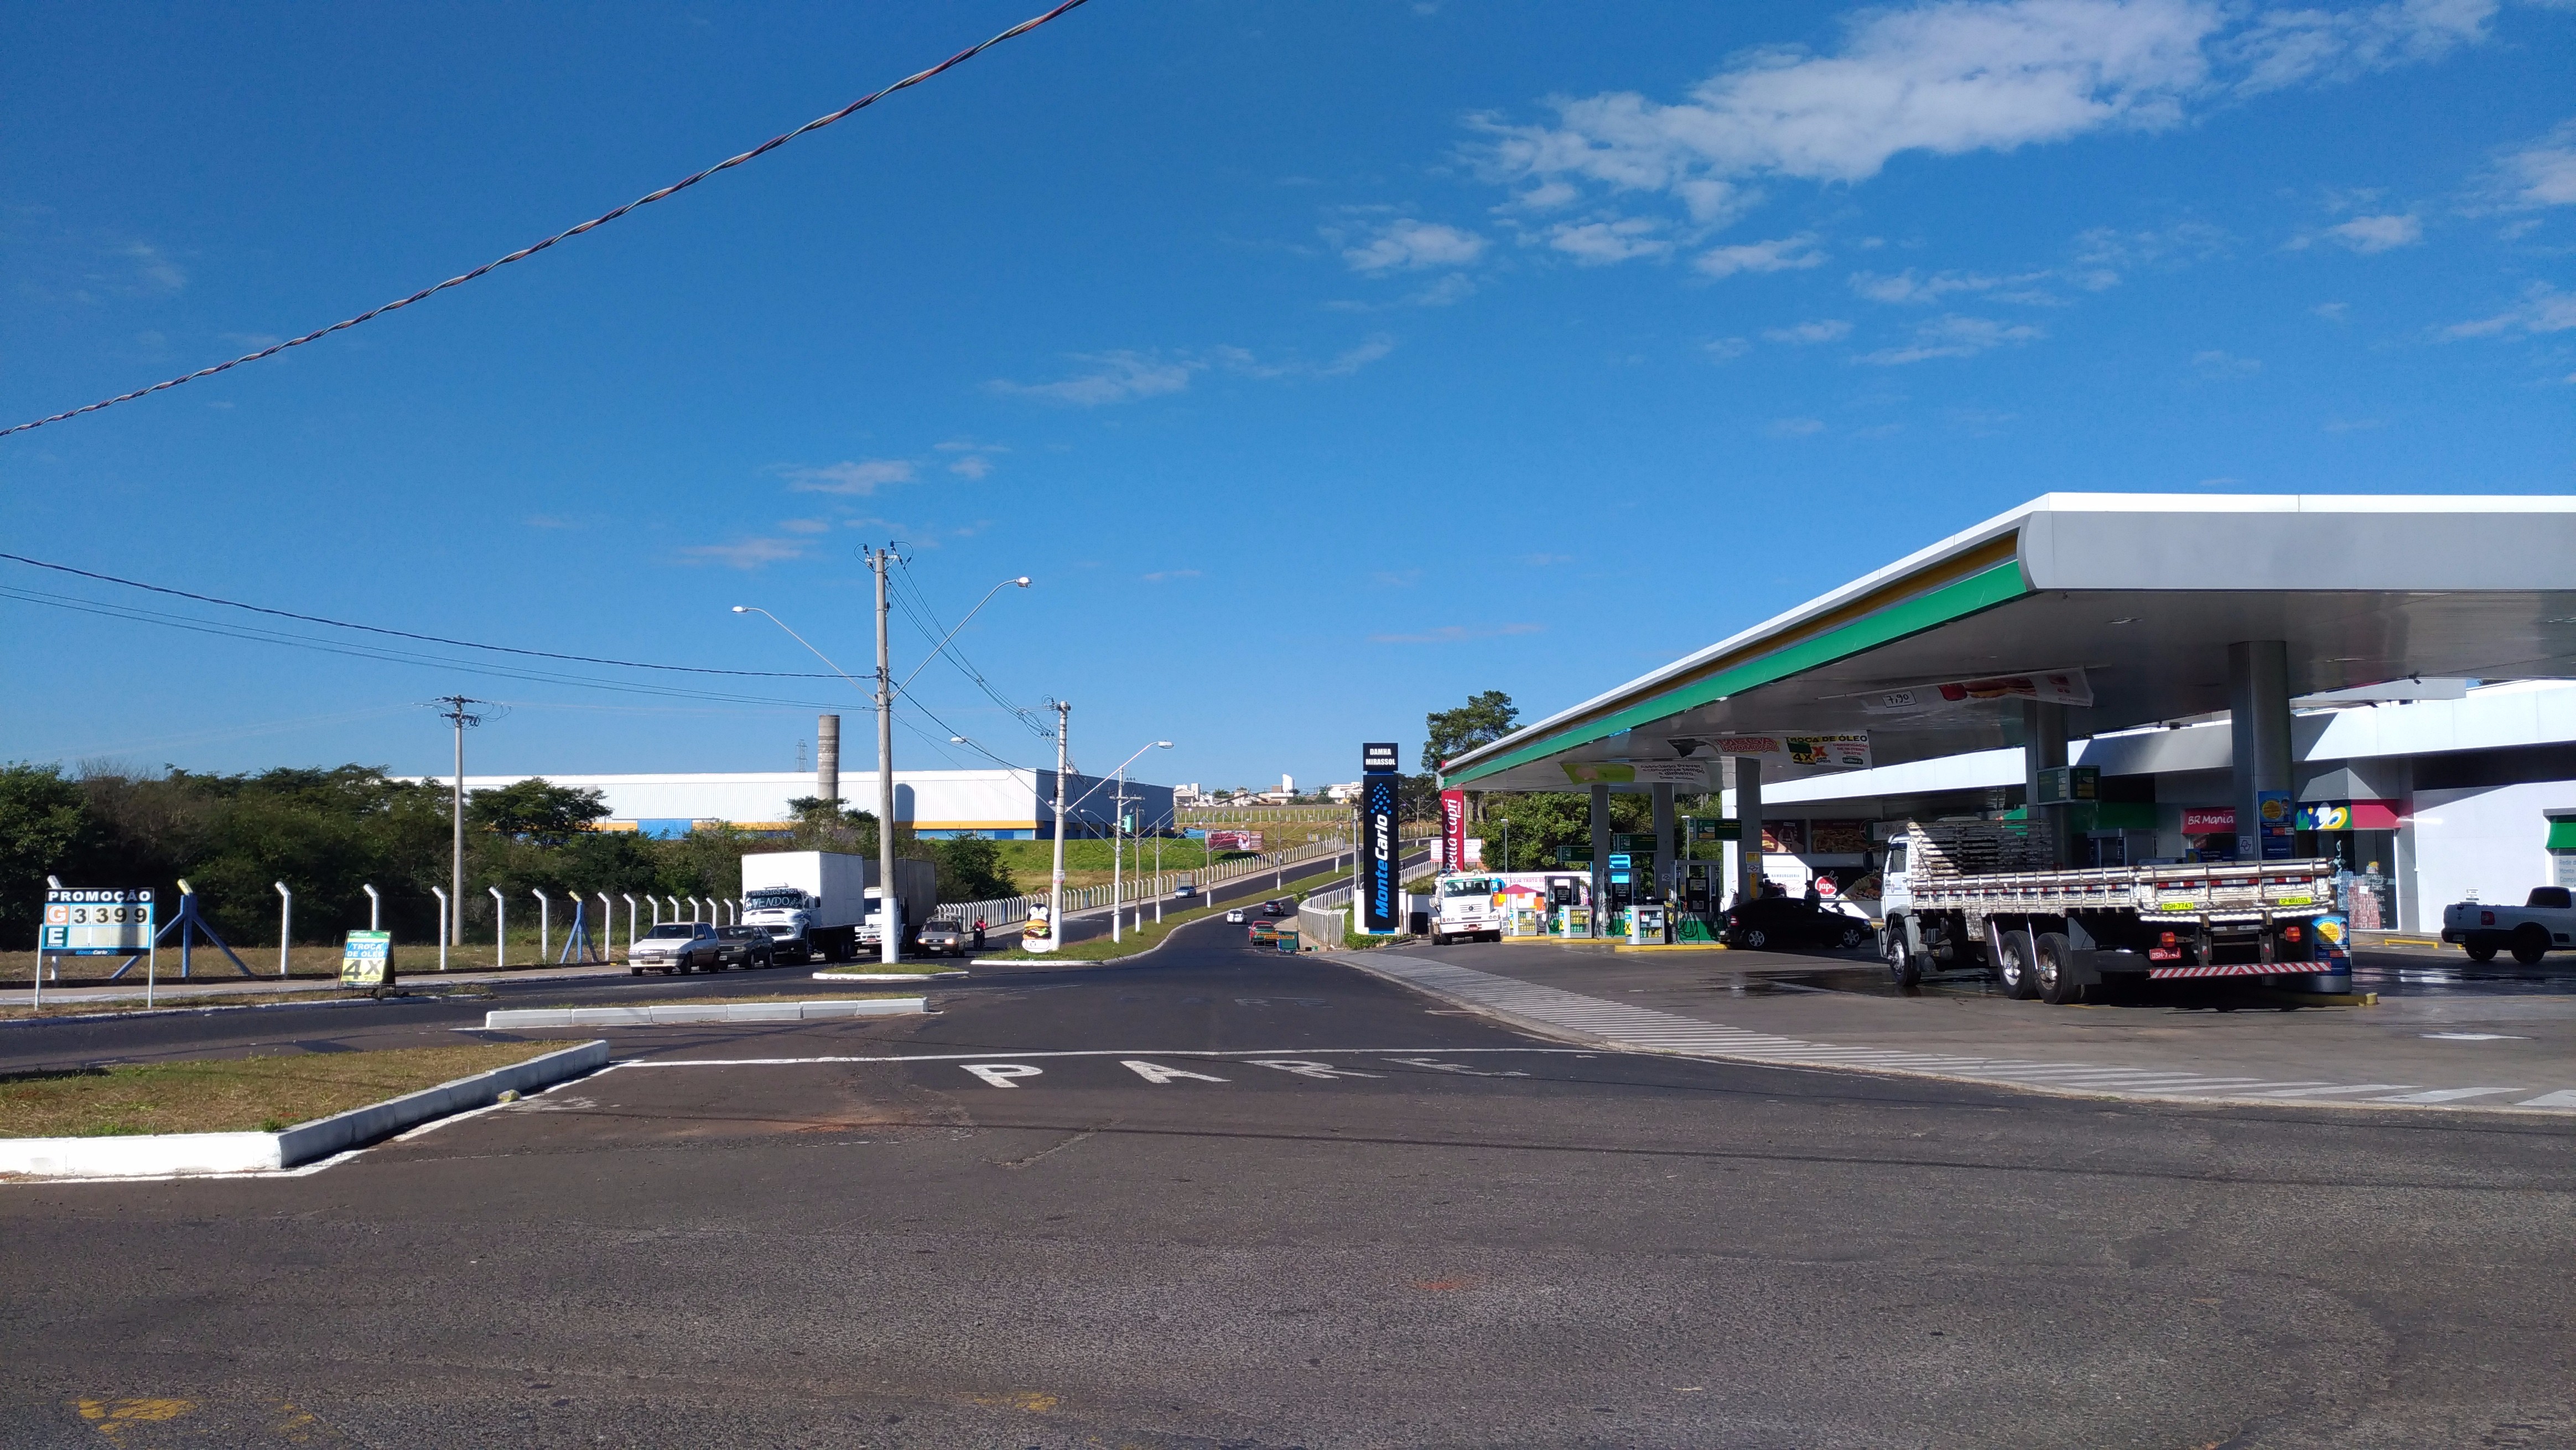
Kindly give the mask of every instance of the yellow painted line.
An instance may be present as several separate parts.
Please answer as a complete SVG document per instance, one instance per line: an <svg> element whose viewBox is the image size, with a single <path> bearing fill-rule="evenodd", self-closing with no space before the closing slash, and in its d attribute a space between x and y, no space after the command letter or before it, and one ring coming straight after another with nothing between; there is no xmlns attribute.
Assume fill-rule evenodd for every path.
<svg viewBox="0 0 2576 1450"><path fill-rule="evenodd" d="M187 1399L160 1397L138 1397L108 1400L84 1399L77 1402L78 1412L113 1443L123 1443L124 1433L139 1424L163 1423L184 1417L196 1409L196 1402Z"/></svg>
<svg viewBox="0 0 2576 1450"><path fill-rule="evenodd" d="M1722 943L1661 943L1639 944L1615 943L1615 949L1624 952L1693 952L1726 951L1731 949Z"/></svg>

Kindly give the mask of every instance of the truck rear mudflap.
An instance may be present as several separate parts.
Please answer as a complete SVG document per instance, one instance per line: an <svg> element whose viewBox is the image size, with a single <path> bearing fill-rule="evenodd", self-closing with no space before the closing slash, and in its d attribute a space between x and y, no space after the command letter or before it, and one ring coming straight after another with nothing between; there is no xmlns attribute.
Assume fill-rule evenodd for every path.
<svg viewBox="0 0 2576 1450"><path fill-rule="evenodd" d="M2330 964L2321 962L2252 962L2231 964L2167 966L2151 968L2147 973L2149 980L2276 975L2306 975L2337 969Z"/></svg>

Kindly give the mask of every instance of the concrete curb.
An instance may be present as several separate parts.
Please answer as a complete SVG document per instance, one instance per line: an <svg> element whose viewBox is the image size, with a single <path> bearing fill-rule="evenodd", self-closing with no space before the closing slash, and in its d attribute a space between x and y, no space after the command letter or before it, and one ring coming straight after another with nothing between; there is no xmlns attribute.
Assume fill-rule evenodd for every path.
<svg viewBox="0 0 2576 1450"><path fill-rule="evenodd" d="M283 1170L312 1162L430 1120L494 1103L504 1091L528 1092L593 1072L609 1063L608 1043L595 1041L272 1133L253 1132L35 1139L0 1139L0 1172L43 1178L127 1177L226 1174Z"/></svg>
<svg viewBox="0 0 2576 1450"><path fill-rule="evenodd" d="M834 971L819 971L811 974L814 980L866 983L914 983L961 978L969 975L968 969L956 968L929 972L911 973L858 973Z"/></svg>
<svg viewBox="0 0 2576 1450"><path fill-rule="evenodd" d="M926 997L888 998L884 999L717 1003L637 1007L610 1007L494 1010L487 1012L485 1029L589 1027L645 1027L725 1022L758 1023L924 1014Z"/></svg>

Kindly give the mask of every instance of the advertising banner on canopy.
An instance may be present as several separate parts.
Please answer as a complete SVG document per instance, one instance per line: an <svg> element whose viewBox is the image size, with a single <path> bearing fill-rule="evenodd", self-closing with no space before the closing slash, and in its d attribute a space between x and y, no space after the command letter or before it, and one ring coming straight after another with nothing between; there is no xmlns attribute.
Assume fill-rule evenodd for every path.
<svg viewBox="0 0 2576 1450"><path fill-rule="evenodd" d="M1698 737L1688 742L1695 747L1704 747L1717 755L1752 759L1801 767L1840 769L1866 769L1872 765L1870 739L1866 732L1835 734L1752 734Z"/></svg>
<svg viewBox="0 0 2576 1450"><path fill-rule="evenodd" d="M1875 691L1860 696L1865 711L1874 714L1910 714L1977 703L2027 700L2073 706L2091 706L2095 701L2082 668L1993 676Z"/></svg>
<svg viewBox="0 0 2576 1450"><path fill-rule="evenodd" d="M1705 761L1678 760L1634 762L1561 762L1571 782L1578 784L1667 784L1703 791L1709 788L1709 772Z"/></svg>

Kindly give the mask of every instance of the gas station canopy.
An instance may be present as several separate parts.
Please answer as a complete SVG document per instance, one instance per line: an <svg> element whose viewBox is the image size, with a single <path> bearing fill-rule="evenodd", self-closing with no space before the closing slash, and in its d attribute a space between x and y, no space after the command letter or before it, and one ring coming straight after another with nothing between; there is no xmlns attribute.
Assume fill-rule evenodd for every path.
<svg viewBox="0 0 2576 1450"><path fill-rule="evenodd" d="M1761 753L1757 737L1867 736L1869 764L1886 765L2019 744L2023 700L2064 703L2068 735L2081 736L2222 712L2230 707L2230 646L2256 640L2284 644L2289 694L2302 696L2415 678L2499 680L2576 677L2576 497L2047 494L1700 651L1443 764L1443 784L1489 790L1565 790L1587 780L1677 779L1672 762ZM1763 773L1791 779L1828 767L1770 758Z"/></svg>

